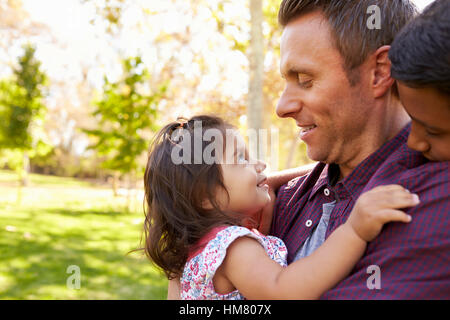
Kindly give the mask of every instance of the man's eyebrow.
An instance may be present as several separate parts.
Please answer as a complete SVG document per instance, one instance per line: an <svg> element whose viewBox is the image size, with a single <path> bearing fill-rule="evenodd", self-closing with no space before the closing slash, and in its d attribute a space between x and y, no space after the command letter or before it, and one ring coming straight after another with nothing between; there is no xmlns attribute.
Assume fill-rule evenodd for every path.
<svg viewBox="0 0 450 320"><path fill-rule="evenodd" d="M311 77L314 73L309 68L305 67L301 67L289 65L284 69L281 69L280 67L280 74L281 74L283 78L288 75L301 74L311 75ZM285 70L285 72L282 71Z"/></svg>

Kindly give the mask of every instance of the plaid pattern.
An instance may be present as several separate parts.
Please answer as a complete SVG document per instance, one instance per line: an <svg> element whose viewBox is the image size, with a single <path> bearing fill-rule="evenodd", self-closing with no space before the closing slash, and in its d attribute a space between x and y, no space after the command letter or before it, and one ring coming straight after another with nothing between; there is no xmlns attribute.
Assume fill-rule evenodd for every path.
<svg viewBox="0 0 450 320"><path fill-rule="evenodd" d="M288 248L288 263L292 262L296 252L318 224L322 211L322 205L336 200L336 205L332 212L326 234L326 238L340 225L345 222L360 194L379 185L398 184L419 195L421 202L418 206L405 210L414 219L408 224L394 222L385 225L379 236L369 244L364 255L347 278L335 287L323 295L321 299L450 299L450 162L430 162L419 153L409 149L406 144L411 126L410 124L395 137L366 159L347 177L332 187L330 182L338 172L337 166L319 163L309 175L297 178L280 188L278 192L271 234L282 239ZM381 289L369 289L369 283L374 272L368 267L375 264L380 270Z"/></svg>

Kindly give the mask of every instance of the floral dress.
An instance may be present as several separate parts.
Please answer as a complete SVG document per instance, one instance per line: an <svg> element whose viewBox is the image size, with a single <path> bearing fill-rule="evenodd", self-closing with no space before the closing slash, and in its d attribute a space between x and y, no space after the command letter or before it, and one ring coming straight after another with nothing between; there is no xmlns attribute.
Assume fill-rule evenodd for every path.
<svg viewBox="0 0 450 320"><path fill-rule="evenodd" d="M264 236L255 229L251 230L247 228L236 226L214 228L206 237L208 241L202 250L198 251L198 254L191 255L186 264L180 281L181 287L181 299L191 300L196 299L219 300L240 300L245 299L238 290L225 294L220 294L214 291L213 278L216 271L222 263L226 255L226 250L233 241L240 237L246 236L256 239L264 248L270 258L278 263L283 267L287 266L287 248L281 239L271 236Z"/></svg>

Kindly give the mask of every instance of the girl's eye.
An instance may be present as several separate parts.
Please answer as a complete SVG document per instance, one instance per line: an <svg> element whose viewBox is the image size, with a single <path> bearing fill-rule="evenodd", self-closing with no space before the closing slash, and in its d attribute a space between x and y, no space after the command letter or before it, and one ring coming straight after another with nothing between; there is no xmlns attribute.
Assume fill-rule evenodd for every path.
<svg viewBox="0 0 450 320"><path fill-rule="evenodd" d="M244 153L239 153L237 157L237 161L239 164L244 163L248 162L247 161L247 160Z"/></svg>

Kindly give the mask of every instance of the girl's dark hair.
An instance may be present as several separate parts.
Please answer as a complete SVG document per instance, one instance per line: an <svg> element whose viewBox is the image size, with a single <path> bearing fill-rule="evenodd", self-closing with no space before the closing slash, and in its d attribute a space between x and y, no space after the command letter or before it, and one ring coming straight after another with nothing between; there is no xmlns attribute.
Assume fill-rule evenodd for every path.
<svg viewBox="0 0 450 320"><path fill-rule="evenodd" d="M200 115L184 121L171 122L159 131L151 145L144 177L145 196L144 207L145 215L144 230L145 244L144 251L151 261L163 270L169 279L180 276L186 262L189 252L201 237L214 227L222 225L240 225L243 218L236 214L231 215L224 212L220 209L215 197L217 189L221 188L228 194L223 181L221 166L215 162L209 164L204 161L194 161L194 154L188 158L193 161L187 161L177 164L173 160L173 154L179 154L181 140L173 139L177 132L188 133L188 135L183 134L183 139L190 139L191 150L201 140L201 153L211 142L205 141L202 137L205 131L209 129L217 129L222 133L223 141L223 147L225 148L226 129L234 128L220 118L212 116ZM202 136L194 135L194 123L201 123ZM205 201L211 205L205 208Z"/></svg>

